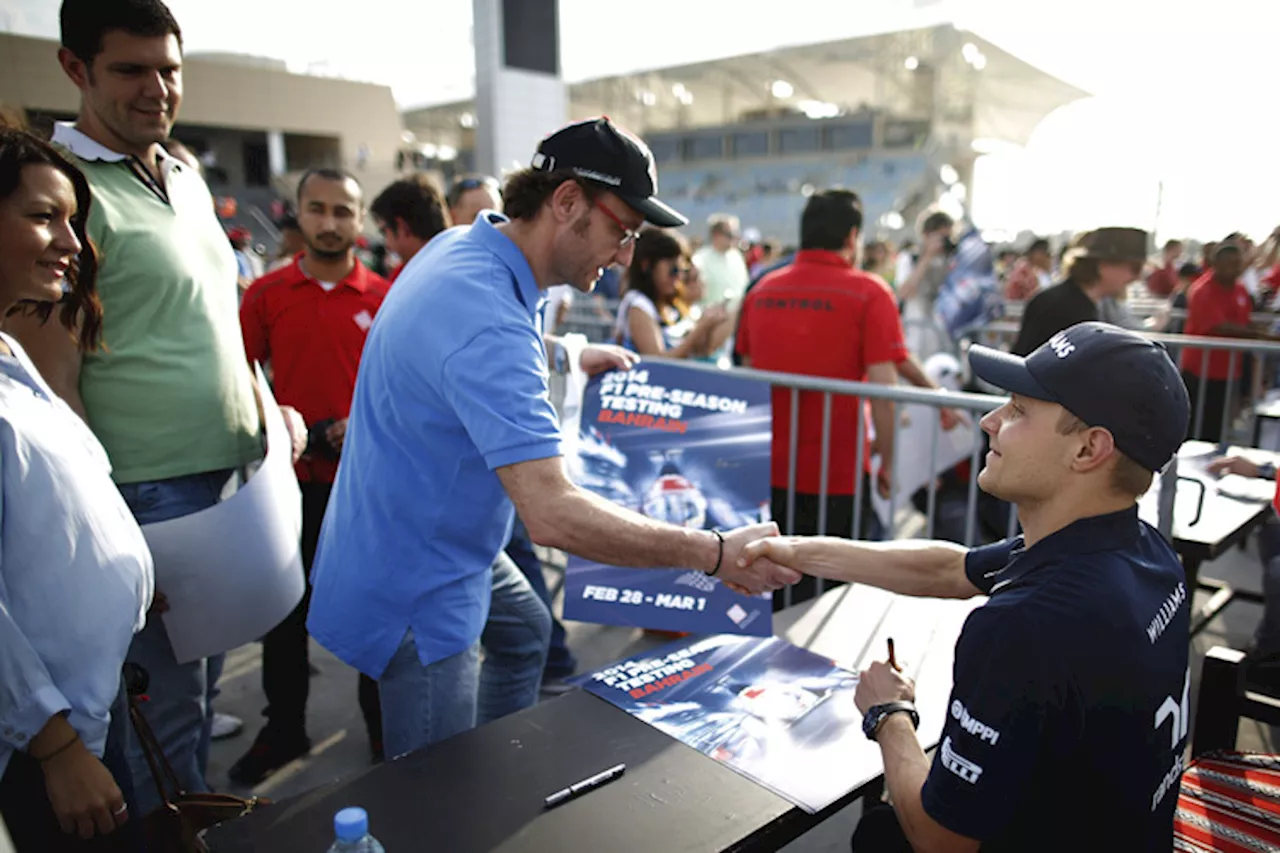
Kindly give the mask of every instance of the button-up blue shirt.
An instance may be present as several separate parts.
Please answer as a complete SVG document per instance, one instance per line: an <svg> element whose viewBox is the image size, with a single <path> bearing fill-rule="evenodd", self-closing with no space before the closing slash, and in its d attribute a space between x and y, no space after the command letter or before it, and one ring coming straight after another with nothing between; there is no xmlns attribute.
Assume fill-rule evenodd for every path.
<svg viewBox="0 0 1280 853"><path fill-rule="evenodd" d="M15 355L0 357L0 776L15 750L24 750L52 716L63 712L88 749L101 756L122 667L133 633L142 627L153 593L152 560L141 531L111 479L106 452L79 417L49 389L15 340L0 334Z"/></svg>
<svg viewBox="0 0 1280 853"><path fill-rule="evenodd" d="M505 218L486 212L470 227L454 228L439 235L405 267L380 310L365 345L341 461L314 562L308 630L323 646L360 671L378 678L411 628L423 666L457 654L478 640L488 614L492 565L508 538L515 512L494 470L501 466L560 455L559 422L548 395L546 354L537 317L541 293L522 251L494 226Z"/></svg>

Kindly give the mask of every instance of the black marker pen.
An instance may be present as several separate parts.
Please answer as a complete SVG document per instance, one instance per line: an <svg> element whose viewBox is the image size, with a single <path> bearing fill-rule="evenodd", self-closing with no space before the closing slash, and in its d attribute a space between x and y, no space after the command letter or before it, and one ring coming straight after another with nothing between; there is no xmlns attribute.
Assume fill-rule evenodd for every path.
<svg viewBox="0 0 1280 853"><path fill-rule="evenodd" d="M593 776L558 791L544 798L544 807L550 809L590 791L598 788L620 777L625 773L626 764L619 764Z"/></svg>

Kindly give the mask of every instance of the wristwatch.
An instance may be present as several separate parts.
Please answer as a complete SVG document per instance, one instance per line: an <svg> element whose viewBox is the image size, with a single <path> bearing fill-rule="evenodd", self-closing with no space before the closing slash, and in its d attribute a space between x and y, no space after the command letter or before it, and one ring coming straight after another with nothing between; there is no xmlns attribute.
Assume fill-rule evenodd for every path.
<svg viewBox="0 0 1280 853"><path fill-rule="evenodd" d="M877 739L878 731L883 722L894 713L903 712L908 713L914 729L919 727L919 716L912 702L904 701L895 701L873 706L865 713L862 726L863 731L867 738L873 741Z"/></svg>

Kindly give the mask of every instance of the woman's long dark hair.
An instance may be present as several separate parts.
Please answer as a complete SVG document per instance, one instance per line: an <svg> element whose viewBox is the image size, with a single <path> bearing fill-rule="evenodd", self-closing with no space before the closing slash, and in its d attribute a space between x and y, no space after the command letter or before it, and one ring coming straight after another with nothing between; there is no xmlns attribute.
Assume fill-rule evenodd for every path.
<svg viewBox="0 0 1280 853"><path fill-rule="evenodd" d="M0 200L6 199L19 189L23 168L32 165L50 165L65 174L74 188L78 208L70 223L83 248L72 262L65 276L67 288L60 302L59 322L77 336L77 343L83 351L91 351L99 345L102 328L102 306L96 289L97 253L87 234L86 228L91 202L90 187L81 171L49 144L28 132L10 128L0 128ZM55 307L53 302L29 302L21 304L13 310L32 313L47 322Z"/></svg>
<svg viewBox="0 0 1280 853"><path fill-rule="evenodd" d="M660 322L666 326L666 319L662 311L664 301L658 293L653 276L653 269L659 262L688 256L688 248L683 238L674 232L657 228L647 228L636 239L633 257L627 273L627 289L639 291L649 298L659 311ZM684 311L679 303L680 295L678 291L673 297L666 299L664 304L673 306L683 315Z"/></svg>

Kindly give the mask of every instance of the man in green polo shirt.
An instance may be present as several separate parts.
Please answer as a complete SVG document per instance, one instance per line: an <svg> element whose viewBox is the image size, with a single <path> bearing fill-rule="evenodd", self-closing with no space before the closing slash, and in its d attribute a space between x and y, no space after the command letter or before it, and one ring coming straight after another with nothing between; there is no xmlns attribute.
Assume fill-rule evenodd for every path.
<svg viewBox="0 0 1280 853"><path fill-rule="evenodd" d="M161 0L65 0L61 9L62 45L57 58L83 99L76 123L58 125L53 139L85 173L94 195L88 230L101 256L97 284L104 308L103 349L81 356L58 324L21 323L15 330L49 383L86 420L108 452L116 482L140 524L185 516L213 505L234 488L235 471L263 455L254 382L246 364L237 313L237 266L202 177L163 150L183 95L181 31ZM186 791L205 791L212 695L222 664L222 655L181 665L176 661L163 620L157 617L167 608L161 585L146 628L135 637L128 656L150 672L150 701L142 707ZM158 803L141 753L129 754L141 815ZM306 434L295 411L285 414L295 438Z"/></svg>

